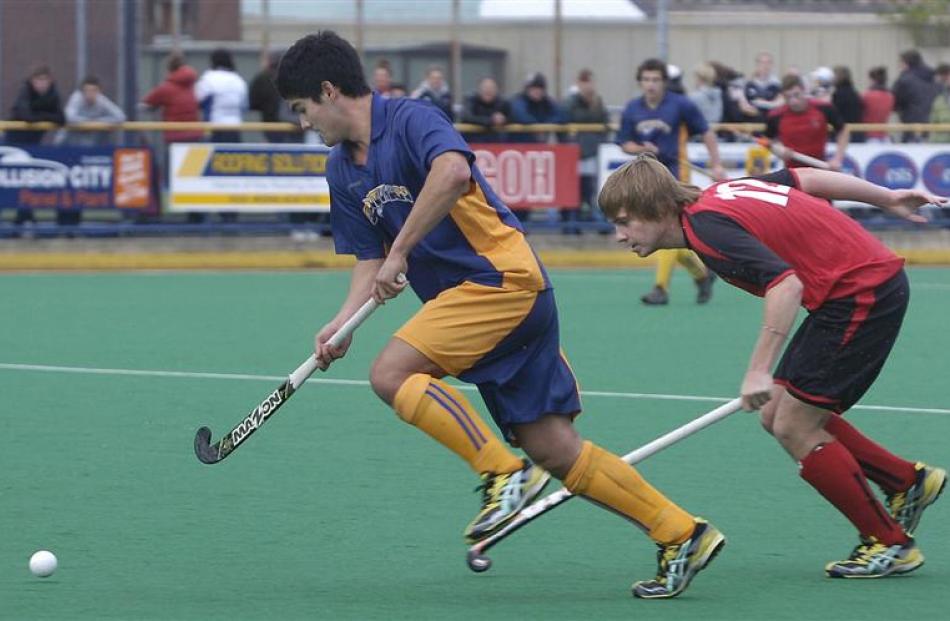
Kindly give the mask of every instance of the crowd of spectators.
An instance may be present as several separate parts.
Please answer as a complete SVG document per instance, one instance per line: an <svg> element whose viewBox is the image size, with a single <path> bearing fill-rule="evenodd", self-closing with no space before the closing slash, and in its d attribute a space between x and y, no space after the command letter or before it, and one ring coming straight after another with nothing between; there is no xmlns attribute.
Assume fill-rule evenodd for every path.
<svg viewBox="0 0 950 621"><path fill-rule="evenodd" d="M789 66L781 77L776 73L773 56L767 52L757 53L749 76L720 62L710 61L698 65L688 77L675 65L667 65L666 91L683 94L697 107L706 123L754 123L775 126L778 116L803 107L806 100L835 123L885 123L895 114L902 123L950 123L950 64L930 68L916 49L900 54L900 73L889 87L886 67L874 67L868 72L866 90L859 92L848 66L820 67L808 72ZM528 76L513 95L505 98L494 76L483 76L476 89L456 106L442 66L430 65L418 86L410 92L403 83L395 81L391 64L384 59L377 62L372 71L372 88L385 97L407 97L430 102L452 120L480 128L465 135L470 142L533 142L572 141L581 146L579 174L582 197L589 212L594 190L597 146L613 137L605 130L567 133L511 131L509 124L607 123L610 115L589 68L581 70L566 94L550 93L546 76L537 71ZM217 129L208 136L201 130L165 130L164 143L201 141L240 142L243 134L237 128L253 110L263 122L296 122L274 87L273 80L281 54L269 54L249 85L237 71L230 51L218 48L210 54L208 67L201 75L176 52L167 57L165 79L142 98L139 108L157 111L163 121L208 121L221 125L233 125L236 129ZM125 113L104 92L96 75L85 76L64 106L49 66L39 66L27 77L10 110L10 120L47 121L60 125L87 122L118 124L126 119ZM43 130L7 130L3 141L10 144L38 144L42 142L88 146L114 143L115 132L67 130L48 132ZM879 130L851 133L850 141L950 142L950 132L906 131L899 137ZM316 136L302 137L299 132L267 131L263 138L272 143L316 141ZM741 140L744 134L720 130L719 140ZM577 212L563 209L561 217L568 229ZM29 210L20 210L16 222L33 219ZM785 97L791 88L802 101L791 102Z"/></svg>

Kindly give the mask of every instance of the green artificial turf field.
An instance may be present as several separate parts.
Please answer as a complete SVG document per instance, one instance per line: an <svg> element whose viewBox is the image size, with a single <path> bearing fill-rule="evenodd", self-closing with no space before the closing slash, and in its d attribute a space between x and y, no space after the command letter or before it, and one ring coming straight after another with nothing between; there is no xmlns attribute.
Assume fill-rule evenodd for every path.
<svg viewBox="0 0 950 621"><path fill-rule="evenodd" d="M419 305L411 293L383 307L360 329L350 356L306 386L257 434L222 464L205 467L192 454L193 432L206 423L219 434L234 425L309 353L314 332L336 311L348 284L344 272L35 274L0 275L0 392L3 396L0 504L0 619L790 619L945 618L950 602L950 499L928 509L917 535L928 564L910 576L874 581L832 581L822 574L825 562L846 557L857 541L849 524L797 476L797 468L750 414L740 413L642 463L640 472L687 510L711 519L730 539L724 551L677 601L639 601L630 597L629 584L655 573L654 545L632 525L583 501L571 502L536 521L490 551L495 567L480 576L467 570L461 532L478 507L477 480L454 456L396 418L365 384L370 363L387 338ZM637 298L652 284L650 271L552 271L561 313L562 341L585 392L585 413L577 423L583 435L622 454L716 406L737 391L760 320L762 302L720 283L709 306L695 306L692 285L681 270L675 274L670 307L642 308ZM902 336L878 383L849 416L861 429L908 458L950 466L950 407L946 387L950 343L950 269L911 269L913 300ZM28 573L27 558L42 547L58 554L60 570L44 581Z"/></svg>

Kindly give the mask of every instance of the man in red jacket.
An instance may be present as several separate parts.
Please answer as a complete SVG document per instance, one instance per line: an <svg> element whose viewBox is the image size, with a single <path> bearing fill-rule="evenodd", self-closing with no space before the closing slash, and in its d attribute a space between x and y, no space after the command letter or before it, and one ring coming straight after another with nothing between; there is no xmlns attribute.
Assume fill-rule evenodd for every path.
<svg viewBox="0 0 950 621"><path fill-rule="evenodd" d="M193 68L185 64L184 58L179 54L172 54L167 61L168 74L163 82L153 89L141 101L146 107L161 109L162 121L169 122L195 122L200 120L198 103L195 97L193 88L197 78L197 73ZM203 137L203 130L169 130L164 132L165 143L201 141Z"/></svg>

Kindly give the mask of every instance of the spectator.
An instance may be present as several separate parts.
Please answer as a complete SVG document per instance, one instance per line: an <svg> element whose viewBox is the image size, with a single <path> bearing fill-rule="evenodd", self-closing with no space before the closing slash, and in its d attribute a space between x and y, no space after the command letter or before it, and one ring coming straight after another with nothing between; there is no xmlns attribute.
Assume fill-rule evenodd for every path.
<svg viewBox="0 0 950 621"><path fill-rule="evenodd" d="M240 125L243 120L243 114L248 108L248 90L246 82L236 73L232 55L228 50L220 48L212 52L210 58L211 69L204 72L195 86L195 96L205 113L205 119L212 123L227 125ZM213 130L211 137L212 142L236 143L241 142L241 132L236 130Z"/></svg>
<svg viewBox="0 0 950 621"><path fill-rule="evenodd" d="M34 122L50 122L62 125L65 121L60 98L50 70L47 66L40 66L33 70L14 101L11 112L11 120ZM36 145L43 140L46 130L7 130L5 139L9 144ZM32 229L35 219L32 209L28 207L17 206L14 223L21 228L17 235L32 236Z"/></svg>
<svg viewBox="0 0 950 621"><path fill-rule="evenodd" d="M667 73L668 77L667 84L667 91L679 94L685 94L685 88L682 82L682 70L677 65L671 64L667 64Z"/></svg>
<svg viewBox="0 0 950 621"><path fill-rule="evenodd" d="M888 123L894 108L894 96L887 87L887 67L879 66L871 69L868 74L871 83L868 89L862 95L863 112L862 117L862 123ZM868 142L890 142L890 138L887 132L882 130L866 131L866 138Z"/></svg>
<svg viewBox="0 0 950 621"><path fill-rule="evenodd" d="M426 77L412 94L411 98L430 102L445 113L449 120L454 120L454 116L452 108L452 97L449 88L444 79L444 73L440 66L432 66L427 70Z"/></svg>
<svg viewBox="0 0 950 621"><path fill-rule="evenodd" d="M937 92L932 104L931 111L930 122L946 124L950 123L950 64L942 63L936 69L936 78ZM950 131L943 130L936 132L932 132L929 138L930 142L937 143L950 143Z"/></svg>
<svg viewBox="0 0 950 621"><path fill-rule="evenodd" d="M546 93L546 79L542 73L535 73L530 75L521 93L510 99L511 123L523 124L562 123L565 117L558 103ZM550 133L535 132L535 133L525 132L521 133L508 133L508 142L529 143L535 142L546 143L550 138ZM523 222L527 220L530 214L530 209L511 209L517 218Z"/></svg>
<svg viewBox="0 0 950 621"><path fill-rule="evenodd" d="M545 76L540 73L534 73L528 77L522 92L516 95L510 100L511 108L511 123L522 124L562 123L565 117L561 108L554 99L547 94ZM516 133L509 134L509 141L514 142L548 142L550 135L546 133Z"/></svg>
<svg viewBox="0 0 950 621"><path fill-rule="evenodd" d="M708 62L698 66L694 72L696 88L687 95L700 111L708 124L721 123L723 116L723 104L722 91L716 84L716 71Z"/></svg>
<svg viewBox="0 0 950 621"><path fill-rule="evenodd" d="M273 52L268 57L267 64L252 80L249 89L249 109L260 112L261 120L265 122L285 122L297 125L297 119L288 106L279 95L274 85L274 81L282 52ZM271 143L295 143L300 142L300 134L296 132L278 131L264 132L265 139Z"/></svg>
<svg viewBox="0 0 950 621"><path fill-rule="evenodd" d="M382 58L377 64L374 70L373 77L373 88L380 94L389 98L392 85L392 75L390 62Z"/></svg>
<svg viewBox="0 0 950 621"><path fill-rule="evenodd" d="M767 52L760 52L755 58L755 68L751 77L746 80L744 87L744 104L742 108L745 122L763 123L769 112L782 104L780 80L773 72L774 61L772 55Z"/></svg>
<svg viewBox="0 0 950 621"><path fill-rule="evenodd" d="M506 137L502 129L508 122L510 114L510 104L499 96L499 90L496 81L490 77L484 77L479 82L477 91L466 99L463 110L461 121L464 123L482 126L487 131L480 133L471 133L464 137L470 142L504 142Z"/></svg>
<svg viewBox="0 0 950 621"><path fill-rule="evenodd" d="M67 123L99 122L115 124L122 123L126 120L126 115L118 106L102 93L99 80L94 76L87 76L82 82L80 88L73 93L68 100L65 110L65 119ZM114 142L114 136L111 132L99 131L82 131L70 130L67 138L68 144L80 146L93 146L109 144Z"/></svg>
<svg viewBox="0 0 950 621"><path fill-rule="evenodd" d="M33 70L14 101L11 112L11 120L34 122L49 122L63 125L65 121L60 97L56 88L50 69L46 66L40 66ZM45 134L46 130L7 130L6 139L9 144L40 144Z"/></svg>
<svg viewBox="0 0 950 621"><path fill-rule="evenodd" d="M194 86L198 76L196 71L185 63L184 57L178 53L172 53L167 60L167 74L163 82L147 93L141 102L147 108L160 110L162 122L196 122L200 120L198 103L194 93ZM176 142L194 142L201 141L205 132L201 130L166 130L163 135L167 145Z"/></svg>
<svg viewBox="0 0 950 621"><path fill-rule="evenodd" d="M187 64L183 55L176 51L168 56L166 63L167 73L164 80L145 95L141 103L144 108L160 110L162 122L200 122L199 106L195 94L194 86L198 78L197 71ZM198 142L204 139L204 131L199 129L193 130L165 130L162 135L166 145L183 142ZM190 212L187 216L188 223L198 223L205 221L205 213ZM168 150L159 150L156 159L167 159ZM168 166L161 166L158 170L166 170ZM164 182L167 184L167 175Z"/></svg>
<svg viewBox="0 0 950 621"><path fill-rule="evenodd" d="M838 65L834 67L834 90L832 96L832 104L845 124L861 123L863 116L863 102L853 83L850 68ZM851 142L857 143L864 142L864 134L860 132L851 132Z"/></svg>
<svg viewBox="0 0 950 621"><path fill-rule="evenodd" d="M928 123L930 116L930 110L934 95L934 71L924 63L919 51L912 49L903 52L900 56L900 61L902 69L892 88L895 100L894 106L899 118L902 123ZM919 142L922 136L919 132L908 131L903 133L902 142Z"/></svg>
<svg viewBox="0 0 950 621"><path fill-rule="evenodd" d="M388 96L390 99L394 99L403 98L408 96L408 92L407 88L404 84L400 83L392 83L389 90Z"/></svg>
<svg viewBox="0 0 950 621"><path fill-rule="evenodd" d="M716 138L698 109L686 96L666 91L667 65L658 59L647 59L637 68L637 80L644 95L630 101L623 112L617 141L624 152L631 154L652 153L678 179L688 179L689 170L680 170L680 150L681 132L686 135L701 135L708 151L710 177L714 180L726 179L725 172L721 166ZM664 305L668 303L669 284L675 264L680 262L690 273L698 289L697 303L704 304L710 300L714 278L692 251L677 250L658 254L655 287L640 298L643 303L649 305Z"/></svg>
<svg viewBox="0 0 950 621"><path fill-rule="evenodd" d="M832 169L840 171L849 141L849 131L835 108L829 103L807 98L803 81L799 76L789 75L782 79L782 91L785 101L785 105L772 111L767 118L766 136L771 139L776 139L789 149L822 160L827 160ZM828 128L831 124L837 143L836 153L829 161L826 156L826 146L829 135ZM789 167L807 166L790 158L784 163Z"/></svg>
<svg viewBox="0 0 950 621"><path fill-rule="evenodd" d="M597 92L593 72L589 69L582 69L579 73L572 93L565 102L564 107L569 123L592 123L607 124L609 120L607 110L602 98ZM586 204L588 215L601 214L596 205L597 158L600 144L607 141L607 131L586 131L577 133L575 137L580 150L579 177L581 201ZM561 209L561 222L571 221L577 216L577 210ZM567 231L573 233L576 229Z"/></svg>
<svg viewBox="0 0 950 621"><path fill-rule="evenodd" d="M714 69L716 75L715 82L716 87L720 89L723 109L721 122L730 123L740 123L745 122L745 117L742 111L741 103L744 99L744 80L741 73L730 67L717 61L709 61L709 65ZM720 130L718 136L721 140L730 141L735 141L735 134L730 131Z"/></svg>
<svg viewBox="0 0 950 621"><path fill-rule="evenodd" d="M827 103L831 103L832 94L835 76L834 71L830 68L825 66L821 66L812 71L809 77L810 81L808 91L810 98L817 101Z"/></svg>
<svg viewBox="0 0 950 621"><path fill-rule="evenodd" d="M115 124L124 122L126 117L123 111L102 93L99 80L94 76L87 76L82 82L79 89L73 92L67 102L64 114L67 123L99 122ZM114 143L114 136L113 132L70 130L65 138L68 144L78 146L100 146ZM77 208L56 208L56 218L58 226L75 226L79 224L82 216L82 209Z"/></svg>

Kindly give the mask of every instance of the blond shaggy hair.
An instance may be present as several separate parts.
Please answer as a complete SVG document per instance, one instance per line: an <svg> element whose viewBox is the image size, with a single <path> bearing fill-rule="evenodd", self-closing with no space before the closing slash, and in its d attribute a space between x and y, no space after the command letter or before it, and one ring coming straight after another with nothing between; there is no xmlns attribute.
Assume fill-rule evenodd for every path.
<svg viewBox="0 0 950 621"><path fill-rule="evenodd" d="M640 154L610 175L598 197L599 206L607 219L612 221L622 209L629 217L647 221L659 221L671 215L678 216L685 206L693 203L699 198L701 191L698 187L676 180L668 169L651 154Z"/></svg>

